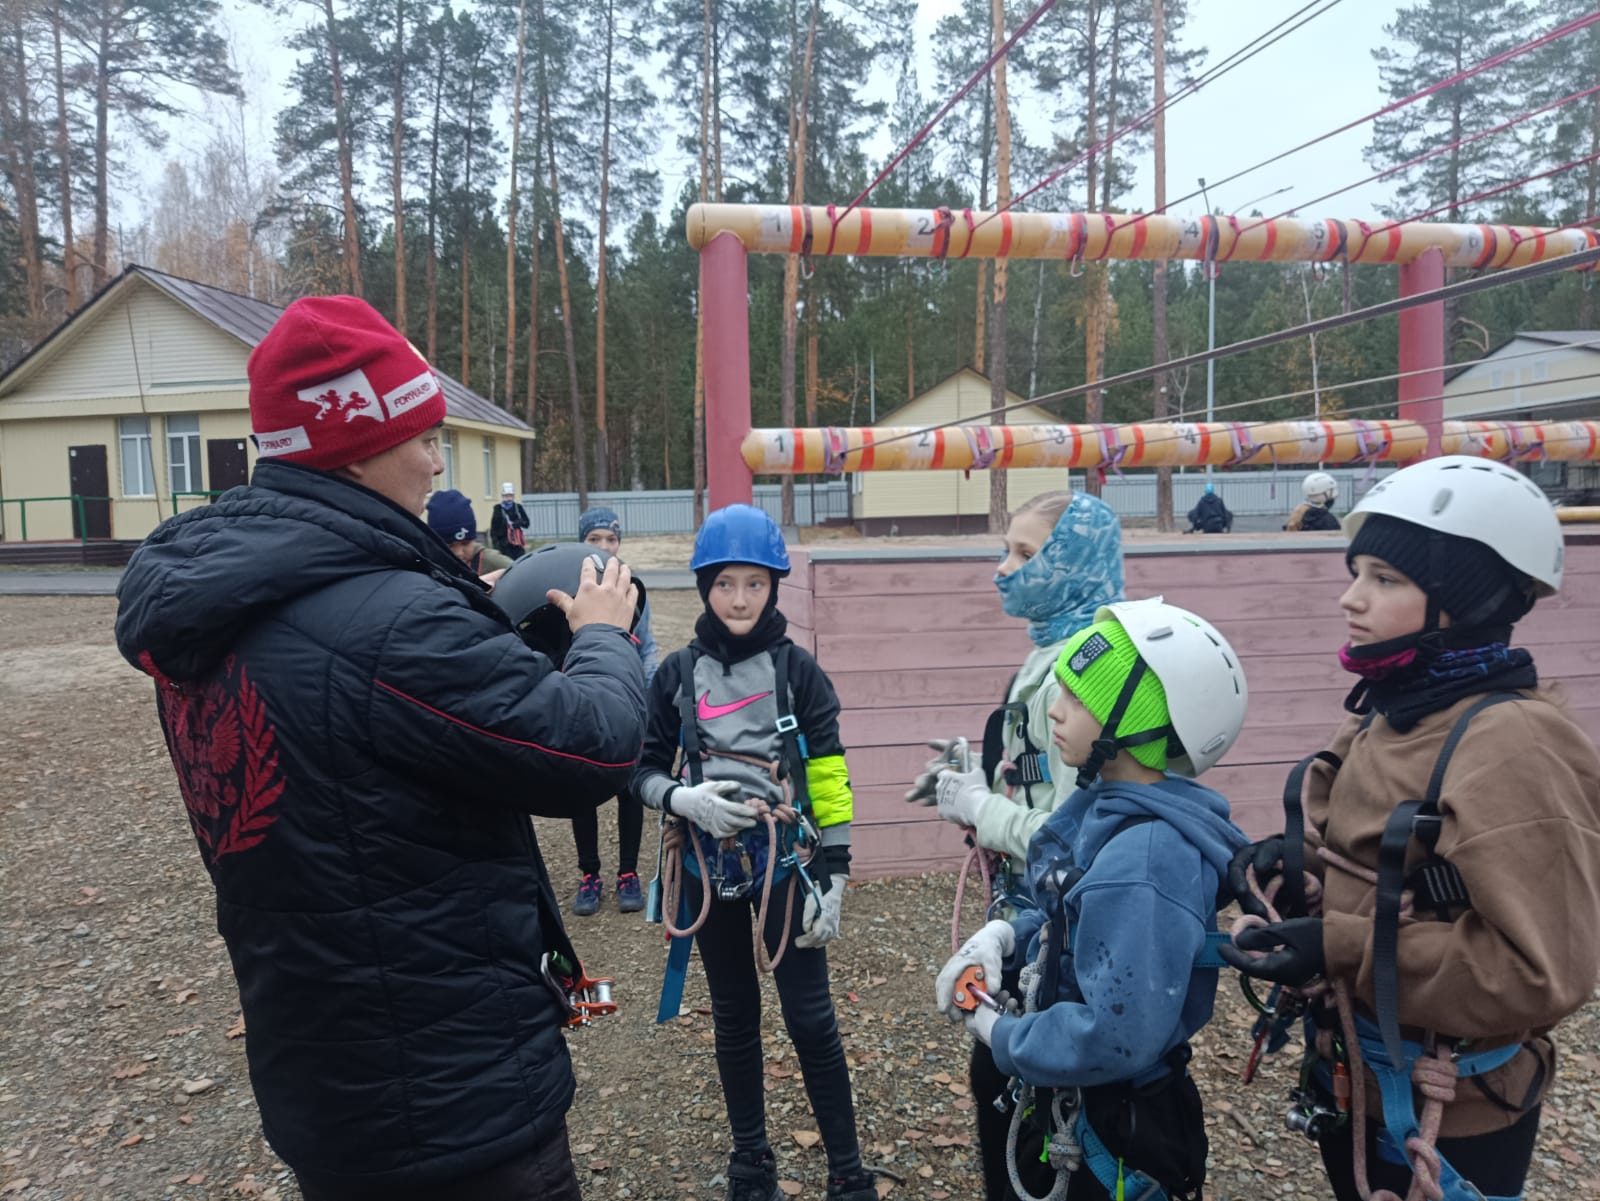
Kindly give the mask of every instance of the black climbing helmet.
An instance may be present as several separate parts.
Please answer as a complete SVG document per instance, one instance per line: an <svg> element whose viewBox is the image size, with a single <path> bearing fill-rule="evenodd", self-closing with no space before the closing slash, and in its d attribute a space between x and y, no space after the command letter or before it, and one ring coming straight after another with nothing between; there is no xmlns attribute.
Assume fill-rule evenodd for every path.
<svg viewBox="0 0 1600 1201"><path fill-rule="evenodd" d="M553 588L574 596L580 586L583 563L592 560L599 575L613 555L591 545L573 542L545 544L517 559L496 583L490 597L504 610L528 646L550 658L559 669L571 644L571 631L564 613L547 599L547 592ZM637 626L646 601L645 585L635 576L638 597L629 633Z"/></svg>

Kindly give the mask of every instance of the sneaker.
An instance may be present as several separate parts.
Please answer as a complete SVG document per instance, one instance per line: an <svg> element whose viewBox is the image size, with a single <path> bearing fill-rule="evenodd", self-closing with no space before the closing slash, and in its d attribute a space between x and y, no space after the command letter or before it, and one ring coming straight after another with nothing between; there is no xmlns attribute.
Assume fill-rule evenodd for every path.
<svg viewBox="0 0 1600 1201"><path fill-rule="evenodd" d="M630 872L618 875L616 885L617 899L619 911L623 913L640 912L644 907L644 899L638 874Z"/></svg>
<svg viewBox="0 0 1600 1201"><path fill-rule="evenodd" d="M872 1172L862 1171L848 1177L828 1179L827 1196L830 1201L877 1201L878 1195L875 1185L876 1177Z"/></svg>
<svg viewBox="0 0 1600 1201"><path fill-rule="evenodd" d="M783 1194L777 1185L775 1157L769 1148L762 1152L736 1151L731 1154L727 1173L728 1181L726 1201L782 1201Z"/></svg>
<svg viewBox="0 0 1600 1201"><path fill-rule="evenodd" d="M580 916L594 915L599 910L603 888L603 884L600 875L591 873L583 875L572 908L574 914Z"/></svg>

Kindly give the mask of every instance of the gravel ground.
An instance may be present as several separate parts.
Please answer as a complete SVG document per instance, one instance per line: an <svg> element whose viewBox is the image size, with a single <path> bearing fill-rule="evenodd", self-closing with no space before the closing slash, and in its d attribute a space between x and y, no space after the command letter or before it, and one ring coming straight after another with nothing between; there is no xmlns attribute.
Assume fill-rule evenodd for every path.
<svg viewBox="0 0 1600 1201"><path fill-rule="evenodd" d="M148 681L122 663L113 646L111 599L0 598L0 780L0 1199L296 1198L294 1182L263 1142L247 1077L236 990L214 922L212 891L192 841L159 731ZM941 875L858 884L846 900L844 938L833 953L835 996L851 1062L867 1159L895 1175L892 1196L936 1201L980 1195L964 1071L967 1041L929 1012L932 977L946 954L953 879ZM659 929L616 913L610 893L599 917L572 920L573 934L594 969L617 977L622 1013L570 1038L581 1089L569 1125L588 1197L720 1198L727 1137L715 1075L704 978L691 971L684 1016L659 1028L652 1022L664 953ZM1212 1112L1212 1197L1240 1199L1324 1197L1309 1145L1282 1130L1278 1103L1292 1081L1293 1063L1281 1056L1249 1090L1239 1087L1249 1016L1231 983L1223 989L1218 1019L1199 1039L1197 1070ZM1600 1196L1600 1094L1590 1082L1600 1065L1600 1031L1593 1006L1571 1022L1529 1196ZM788 1194L821 1198L825 1162L771 987L767 987L769 1124ZM542 845L563 895L577 883L571 840L560 823L539 822ZM694 593L658 597L657 634L668 649L685 639L696 607Z"/></svg>

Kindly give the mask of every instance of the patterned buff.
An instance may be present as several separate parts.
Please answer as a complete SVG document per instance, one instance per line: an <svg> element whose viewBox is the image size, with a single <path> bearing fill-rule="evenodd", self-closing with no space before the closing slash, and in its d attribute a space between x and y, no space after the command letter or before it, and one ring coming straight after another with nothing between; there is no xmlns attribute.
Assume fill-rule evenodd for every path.
<svg viewBox="0 0 1600 1201"><path fill-rule="evenodd" d="M1049 646L1093 623L1098 607L1123 599L1123 567L1119 520L1111 508L1098 499L1078 491L1074 495L1039 554L1010 575L995 580L1006 614L1029 621L1029 637L1037 646Z"/></svg>

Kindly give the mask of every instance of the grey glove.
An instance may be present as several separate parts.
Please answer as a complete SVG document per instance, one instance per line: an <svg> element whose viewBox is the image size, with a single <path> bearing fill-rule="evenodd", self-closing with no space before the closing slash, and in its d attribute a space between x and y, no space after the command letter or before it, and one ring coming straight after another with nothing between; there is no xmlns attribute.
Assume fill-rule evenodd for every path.
<svg viewBox="0 0 1600 1201"><path fill-rule="evenodd" d="M839 937L841 904L848 882L848 876L833 874L831 878L831 888L825 893L821 894L820 901L816 892L807 893L802 920L803 932L795 938L795 946L805 949L821 947Z"/></svg>
<svg viewBox="0 0 1600 1201"><path fill-rule="evenodd" d="M741 792L741 785L735 781L707 781L695 786L681 786L673 790L666 802L672 813L686 819L715 838L728 838L756 825L756 812L746 803L729 799Z"/></svg>
<svg viewBox="0 0 1600 1201"><path fill-rule="evenodd" d="M926 762L925 770L914 779L912 787L905 795L906 802L930 805L935 803L938 779L947 768L965 772L970 769L970 757L967 739L958 737L953 739L930 739L927 745L936 752L936 757Z"/></svg>

